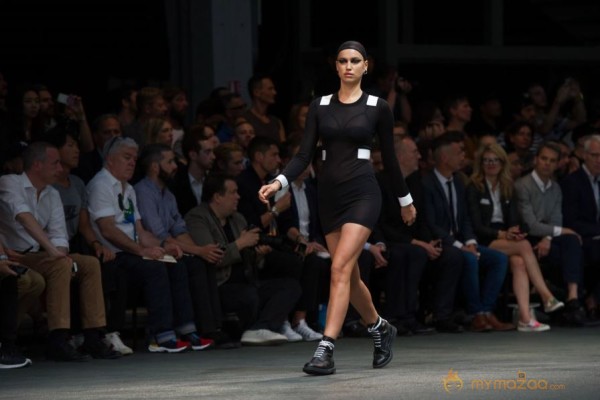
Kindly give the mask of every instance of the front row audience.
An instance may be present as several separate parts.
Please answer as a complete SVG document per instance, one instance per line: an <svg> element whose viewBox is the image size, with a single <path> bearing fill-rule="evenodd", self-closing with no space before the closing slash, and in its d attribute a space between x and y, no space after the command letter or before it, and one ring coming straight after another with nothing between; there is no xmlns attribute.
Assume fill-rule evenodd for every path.
<svg viewBox="0 0 600 400"><path fill-rule="evenodd" d="M128 306L144 305L148 311L148 351L175 353L212 347L231 348L240 345L269 345L299 340L318 340L320 334L314 331L328 254L320 238L311 168L267 209L256 197L257 189L282 166L277 142L260 136L248 144L249 165L243 170L243 148L227 144L219 150L218 167L213 169L214 143L198 132L186 135L182 143L187 166L180 162L169 144L148 144L141 149L132 138L123 138L117 128L102 137L92 155L95 166L83 168L95 174L87 185L71 172L79 168L79 147L75 136L59 129L47 133L46 142L32 142L23 153L23 174L0 176L0 367L16 368L32 364L15 346L21 314L29 313L35 325L41 318L39 295L44 291L48 330L47 357L58 361L86 361L93 357L112 359L134 352L119 339ZM551 325L539 321L530 304L531 284L550 319L574 326L587 326L594 315L600 293L598 266L600 262L600 136L592 134L582 139L582 167L558 182L554 180L562 149L552 142L541 142L530 162L531 172L513 181L511 159L495 141L483 143L475 154L470 178L464 174L466 141L462 132L448 131L428 143L433 165L431 171L418 171L421 154L413 137L398 134L393 141L398 160L419 212L415 225L404 225L385 170L376 174L383 194L382 214L365 250L361 259L367 266L360 273L382 277L382 314L398 327L399 334L462 333L464 325L474 332L517 330L523 332L547 331ZM495 315L509 265L518 316L512 323L503 322ZM107 116L94 128L95 132L115 118ZM226 318L237 323L237 330L225 326ZM291 140L288 151L293 154L298 145ZM458 318L460 308L465 309L467 317ZM19 270L20 263L31 269Z"/></svg>

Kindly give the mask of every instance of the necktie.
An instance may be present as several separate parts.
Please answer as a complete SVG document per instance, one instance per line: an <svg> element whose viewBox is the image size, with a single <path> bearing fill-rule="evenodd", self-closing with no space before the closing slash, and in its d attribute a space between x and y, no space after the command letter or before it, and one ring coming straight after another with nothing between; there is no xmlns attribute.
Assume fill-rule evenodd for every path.
<svg viewBox="0 0 600 400"><path fill-rule="evenodd" d="M448 189L449 209L450 216L451 220L451 231L454 235L458 232L456 221L454 210L454 205L452 185L452 180L447 180L446 184L447 184Z"/></svg>

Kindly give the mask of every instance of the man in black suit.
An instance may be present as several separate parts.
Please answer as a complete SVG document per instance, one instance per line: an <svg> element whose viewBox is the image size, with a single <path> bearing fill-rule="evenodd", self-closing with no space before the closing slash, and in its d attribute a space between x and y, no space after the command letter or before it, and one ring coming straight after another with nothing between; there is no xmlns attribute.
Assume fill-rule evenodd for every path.
<svg viewBox="0 0 600 400"><path fill-rule="evenodd" d="M433 289L432 309L434 316L435 326L438 331L456 333L462 332L462 327L454 323L450 318L453 309L456 291L464 263L461 251L450 245L441 243L439 239L435 240L424 219L425 213L420 211L414 224L408 227L401 218L400 205L393 191L389 175L383 170L377 177L382 193L382 210L377 229L387 243L389 258L385 281L386 309L384 314L414 334L430 333L431 329L420 324L416 319L419 285L424 273L432 281ZM418 169L420 154L416 144L409 135L394 136L394 145L400 168L410 190L415 206L419 210L424 210L423 192ZM429 303L429 299L423 299L425 303Z"/></svg>
<svg viewBox="0 0 600 400"><path fill-rule="evenodd" d="M428 225L434 236L441 239L442 244L453 246L461 250L465 261L462 277L462 285L467 304L467 311L474 316L470 330L478 332L493 330L514 330L514 325L500 322L492 312L506 275L508 258L503 253L478 245L467 210L466 192L465 187L458 173L463 166L465 156L464 147L464 135L460 132L450 131L435 139L432 145L435 164L434 170L422 178L425 200L425 211ZM479 283L480 267L486 271L482 287Z"/></svg>
<svg viewBox="0 0 600 400"><path fill-rule="evenodd" d="M202 191L203 183L209 170L211 169L215 159L214 148L214 142L208 139L203 133L203 129L191 129L184 137L182 143L182 150L188 162L187 166L178 163L177 173L169 188L176 197L179 212L183 217L190 210L201 203Z"/></svg>
<svg viewBox="0 0 600 400"><path fill-rule="evenodd" d="M588 275L585 280L593 294L588 300L588 311L597 313L597 303L600 296L600 289L598 268L600 267L600 135L589 135L583 142L583 156L584 162L581 168L568 176L561 183L563 195L562 207L563 211L564 225L572 229L581 236Z"/></svg>

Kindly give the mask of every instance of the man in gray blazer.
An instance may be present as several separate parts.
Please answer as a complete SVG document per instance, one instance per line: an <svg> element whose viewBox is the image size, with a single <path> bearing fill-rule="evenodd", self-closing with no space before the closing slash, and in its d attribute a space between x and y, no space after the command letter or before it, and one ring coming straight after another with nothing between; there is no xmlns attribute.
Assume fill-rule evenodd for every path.
<svg viewBox="0 0 600 400"><path fill-rule="evenodd" d="M580 326L584 324L585 315L578 299L580 295L579 291L583 282L583 271L581 239L577 233L571 229L563 226L562 203L562 194L560 186L553 179L553 175L557 167L560 156L560 149L555 143L547 142L540 146L534 161L534 171L516 181L515 186L519 212L523 221L529 228L529 239L532 243L539 259L546 261L554 267L561 269L563 282L567 287L567 299L563 315L566 322L571 325Z"/></svg>
<svg viewBox="0 0 600 400"><path fill-rule="evenodd" d="M239 199L235 178L214 173L205 179L202 196L202 203L188 212L185 217L189 233L198 245L218 244L223 248L225 253L221 262L216 265L222 309L227 313L235 312L244 325L245 331L241 338L241 343L247 345L267 345L287 342L287 338L278 333L288 315L293 309L301 294L301 289L298 281L290 278L278 278L263 280L257 278L257 271L266 254L271 250L269 246L259 245L259 228L248 229L247 223L243 216L236 211Z"/></svg>

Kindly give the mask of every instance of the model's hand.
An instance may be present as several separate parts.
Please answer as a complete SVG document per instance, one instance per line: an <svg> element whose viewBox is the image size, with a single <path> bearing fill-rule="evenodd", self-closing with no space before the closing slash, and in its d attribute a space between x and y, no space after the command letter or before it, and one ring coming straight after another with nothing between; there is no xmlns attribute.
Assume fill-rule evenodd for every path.
<svg viewBox="0 0 600 400"><path fill-rule="evenodd" d="M268 205L269 205L269 198L274 195L277 191L281 189L281 183L276 180L271 183L266 185L262 186L258 193L259 200L264 203Z"/></svg>
<svg viewBox="0 0 600 400"><path fill-rule="evenodd" d="M417 211L413 204L409 204L411 205L401 207L401 212L402 218L405 224L409 226L413 224L415 222L416 218Z"/></svg>

